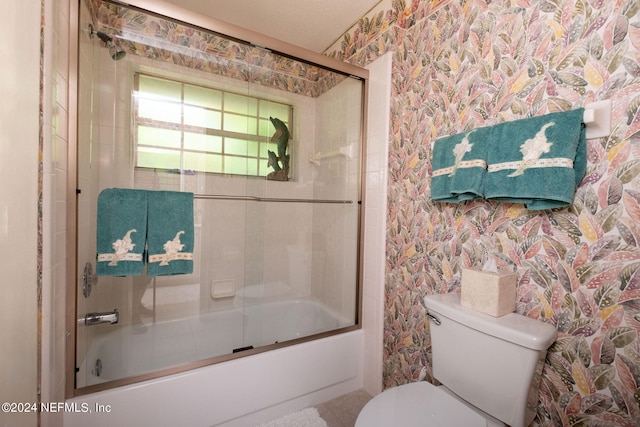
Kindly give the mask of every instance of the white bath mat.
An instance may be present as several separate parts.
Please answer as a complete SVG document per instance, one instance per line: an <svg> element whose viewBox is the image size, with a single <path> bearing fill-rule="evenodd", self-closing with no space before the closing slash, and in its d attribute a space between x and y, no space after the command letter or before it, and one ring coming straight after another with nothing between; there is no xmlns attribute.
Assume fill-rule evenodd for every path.
<svg viewBox="0 0 640 427"><path fill-rule="evenodd" d="M310 407L298 412L291 413L282 417L260 425L255 427L327 427L327 423L320 417L316 408Z"/></svg>

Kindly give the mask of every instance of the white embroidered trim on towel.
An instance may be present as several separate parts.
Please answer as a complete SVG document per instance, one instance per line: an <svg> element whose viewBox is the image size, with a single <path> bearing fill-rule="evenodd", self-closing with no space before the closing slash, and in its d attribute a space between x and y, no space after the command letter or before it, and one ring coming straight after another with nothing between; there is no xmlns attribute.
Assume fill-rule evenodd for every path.
<svg viewBox="0 0 640 427"><path fill-rule="evenodd" d="M516 161L493 164L488 166L488 172L495 172L503 170L513 169L515 170L521 168L525 163L525 168L535 168L560 167L573 168L573 160L566 158L547 158L543 159L538 159L532 162L526 161Z"/></svg>
<svg viewBox="0 0 640 427"><path fill-rule="evenodd" d="M97 261L100 262L110 261L109 266L116 266L119 261L142 261L142 254L128 253L123 255L111 254L98 254Z"/></svg>
<svg viewBox="0 0 640 427"><path fill-rule="evenodd" d="M142 261L142 254L129 253L137 245L132 242L130 234L138 231L135 229L129 229L122 239L118 239L112 243L112 247L116 253L102 254L98 254L97 262L110 261L109 266L117 266L118 261Z"/></svg>
<svg viewBox="0 0 640 427"><path fill-rule="evenodd" d="M169 261L180 260L193 260L193 253L178 253L173 255L163 254L149 255L149 262L160 262L160 266L164 266L169 265Z"/></svg>
<svg viewBox="0 0 640 427"><path fill-rule="evenodd" d="M470 160L462 161L456 166L452 166L445 168L438 169L432 172L432 177L440 176L447 174L453 174L456 169L464 168L479 167L486 169L487 165L486 161L481 159L476 159L474 160Z"/></svg>
<svg viewBox="0 0 640 427"><path fill-rule="evenodd" d="M175 260L193 260L193 253L181 252L185 245L180 243L180 235L186 233L182 230L177 233L173 239L166 242L163 246L165 253L163 254L159 254L149 255L148 262L160 262L159 266L164 266L169 265L169 262Z"/></svg>

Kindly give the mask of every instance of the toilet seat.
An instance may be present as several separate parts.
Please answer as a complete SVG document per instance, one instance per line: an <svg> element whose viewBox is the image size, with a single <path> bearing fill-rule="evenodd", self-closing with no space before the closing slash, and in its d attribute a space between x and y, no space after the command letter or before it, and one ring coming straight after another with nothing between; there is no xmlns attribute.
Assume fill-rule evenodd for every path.
<svg viewBox="0 0 640 427"><path fill-rule="evenodd" d="M367 403L360 413L356 421L355 427L486 427L488 419L451 395L442 387L437 387L425 381L421 381L388 389L376 396Z"/></svg>

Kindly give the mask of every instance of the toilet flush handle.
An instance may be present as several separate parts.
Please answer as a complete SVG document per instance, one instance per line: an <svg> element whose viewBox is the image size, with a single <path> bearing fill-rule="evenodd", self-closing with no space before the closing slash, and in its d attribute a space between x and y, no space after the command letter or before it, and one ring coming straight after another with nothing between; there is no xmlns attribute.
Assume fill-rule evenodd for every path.
<svg viewBox="0 0 640 427"><path fill-rule="evenodd" d="M439 318L434 315L430 313L427 313L427 317L436 325L441 325L441 322Z"/></svg>

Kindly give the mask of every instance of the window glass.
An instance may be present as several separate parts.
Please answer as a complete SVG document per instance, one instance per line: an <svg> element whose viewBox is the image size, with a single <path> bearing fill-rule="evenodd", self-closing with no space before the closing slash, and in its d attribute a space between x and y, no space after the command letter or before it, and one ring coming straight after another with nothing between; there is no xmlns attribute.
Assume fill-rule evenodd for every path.
<svg viewBox="0 0 640 427"><path fill-rule="evenodd" d="M259 100L260 111L259 116L262 118L277 117L284 121L283 117L286 118L289 116L289 106L285 104L276 103L271 101L265 100Z"/></svg>
<svg viewBox="0 0 640 427"><path fill-rule="evenodd" d="M171 150L165 150L156 148L144 147L139 147L137 153L137 162L138 166L143 167L165 169L180 169L181 155L181 151Z"/></svg>
<svg viewBox="0 0 640 427"><path fill-rule="evenodd" d="M230 132L245 133L255 135L257 134L257 119L255 118L240 115L236 114L226 113L224 115L224 124L223 129Z"/></svg>
<svg viewBox="0 0 640 427"><path fill-rule="evenodd" d="M193 150L211 152L222 153L222 136L217 136L204 134L192 133L184 133L184 148L187 150Z"/></svg>
<svg viewBox="0 0 640 427"><path fill-rule="evenodd" d="M257 111L258 101L257 99L246 96L230 93L225 93L224 100L224 105L223 107L225 111L239 113L248 115L257 116Z"/></svg>
<svg viewBox="0 0 640 427"><path fill-rule="evenodd" d="M182 119L182 109L181 104L153 99L140 98L138 101L138 116L142 118L170 123L181 123Z"/></svg>
<svg viewBox="0 0 640 427"><path fill-rule="evenodd" d="M223 156L219 154L208 154L189 152L184 152L184 169L213 173L223 173Z"/></svg>
<svg viewBox="0 0 640 427"><path fill-rule="evenodd" d="M212 129L221 129L221 113L218 111L214 111L199 107L185 106L184 109L184 124L187 125L195 126Z"/></svg>
<svg viewBox="0 0 640 427"><path fill-rule="evenodd" d="M137 136L139 145L152 145L158 147L170 147L179 149L181 145L182 132L168 129L150 127L148 126L138 126L138 132Z"/></svg>
<svg viewBox="0 0 640 427"><path fill-rule="evenodd" d="M203 87L139 73L136 77L136 87L134 93L135 115L134 120L135 134L136 167L163 169L182 169L213 173L265 176L273 170L267 166L268 150L277 152L277 144L270 142L275 130L268 117L277 117L290 127L293 107L286 104L211 88Z"/></svg>
<svg viewBox="0 0 640 427"><path fill-rule="evenodd" d="M184 85L184 97L185 103L217 110L222 110L222 92L217 90L209 89L201 87L189 85Z"/></svg>
<svg viewBox="0 0 640 427"><path fill-rule="evenodd" d="M139 86L138 90L140 94L146 95L153 98L158 98L177 102L181 102L182 96L182 84L180 83L169 80L157 78L151 76L139 74Z"/></svg>
<svg viewBox="0 0 640 427"><path fill-rule="evenodd" d="M224 173L248 175L248 170L247 158L243 157L225 156L224 161Z"/></svg>
<svg viewBox="0 0 640 427"><path fill-rule="evenodd" d="M231 138L225 138L225 154L242 155L248 155L248 145L246 140L243 140Z"/></svg>

